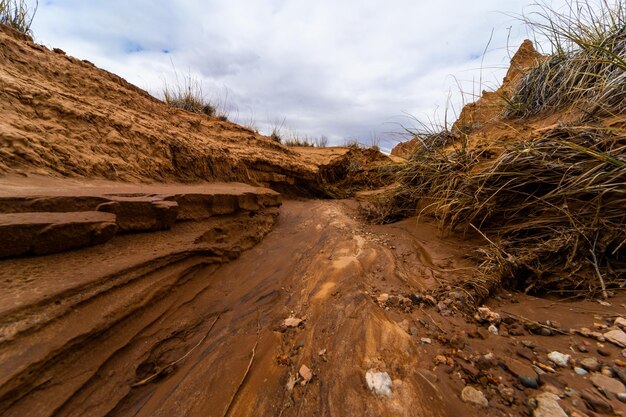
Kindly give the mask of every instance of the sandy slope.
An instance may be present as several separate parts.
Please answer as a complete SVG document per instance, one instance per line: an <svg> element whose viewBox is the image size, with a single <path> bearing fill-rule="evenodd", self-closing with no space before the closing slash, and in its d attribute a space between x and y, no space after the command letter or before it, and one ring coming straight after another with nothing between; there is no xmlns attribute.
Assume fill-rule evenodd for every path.
<svg viewBox="0 0 626 417"><path fill-rule="evenodd" d="M314 180L317 166L300 160L297 153L238 125L173 109L117 76L95 67L91 64L68 56L60 51L54 52L7 28L0 27L0 153L0 173L33 173L58 176L83 176L122 180L190 181L195 180L231 180L268 185L297 187L301 182Z"/></svg>

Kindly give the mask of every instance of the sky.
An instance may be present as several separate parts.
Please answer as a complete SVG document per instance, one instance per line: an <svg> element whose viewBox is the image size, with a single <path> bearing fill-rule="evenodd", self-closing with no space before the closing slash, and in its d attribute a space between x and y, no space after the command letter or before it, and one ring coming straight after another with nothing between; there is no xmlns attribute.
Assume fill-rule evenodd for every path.
<svg viewBox="0 0 626 417"><path fill-rule="evenodd" d="M417 120L436 127L453 121L463 103L473 101L480 91L497 88L517 47L529 35L528 30L516 16L529 11L530 0L152 0L41 0L31 28L36 41L49 47L57 47L80 59L86 59L159 97L165 82L173 86L190 78L200 83L204 95L228 113L229 119L269 134L274 127L281 127L282 136L328 137L330 144L341 145L354 138L365 145L376 144L387 151L402 139L403 128L419 127Z"/></svg>

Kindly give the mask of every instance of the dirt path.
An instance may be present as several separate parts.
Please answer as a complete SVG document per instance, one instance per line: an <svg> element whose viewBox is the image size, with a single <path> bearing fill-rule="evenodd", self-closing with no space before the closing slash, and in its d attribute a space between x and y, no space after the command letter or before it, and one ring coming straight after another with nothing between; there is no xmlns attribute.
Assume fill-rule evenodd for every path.
<svg viewBox="0 0 626 417"><path fill-rule="evenodd" d="M164 416L185 415L211 416L236 415L378 415L383 412L392 415L456 415L455 407L445 403L444 396L420 375L419 369L428 367L431 357L425 357L406 331L387 316L368 294L375 288L402 284L397 273L392 249L385 247L380 237L369 234L351 216L344 202L304 202L287 202L283 207L277 227L262 243L233 262L214 271L200 271L193 279L212 282L206 290L196 295L175 314L178 318L197 316L196 308L202 308L205 319L193 333L173 340L169 346L161 346L151 360L162 365L183 358L176 366L176 371L154 383L147 383L135 388L121 399L110 415ZM365 372L371 368L388 371L402 380L395 381L399 393L390 399L378 399L365 386ZM83 415L89 411L78 406L96 393L110 391L105 382L96 378L89 389L66 404L61 415ZM303 364L311 368L315 376L307 386L298 384L291 392L286 388L289 378L296 375ZM449 265L450 259L437 258L440 254L423 250L424 268L436 270L440 264ZM303 328L279 329L283 320L292 315L306 319ZM111 369L129 366L121 354L108 362ZM142 380L151 372L144 372L136 378ZM423 232L435 233L428 225ZM171 323L176 320L173 316L164 320ZM154 325L163 326L164 319Z"/></svg>
<svg viewBox="0 0 626 417"><path fill-rule="evenodd" d="M0 401L2 416L381 416L527 415L526 399L537 391L514 391L512 403L504 400L515 380L506 370L523 338L542 344L546 338L505 330L497 337L467 320L447 299L436 307L402 297L470 278L474 264L466 258L474 243L451 238L439 238L435 227L410 220L391 226L368 226L355 219L351 201L286 201L274 230L259 244L228 265L206 265L194 258L172 264L152 275L145 293L171 280L166 293L114 325L79 342L70 352L55 359L40 373L45 376L27 397ZM574 316L570 305L553 307L550 315L566 325L592 325L600 307L593 303L585 316ZM545 313L536 301L531 309L524 309L517 296L497 300L497 307L539 321ZM392 396L378 396L367 388L366 371L387 372L392 381ZM467 383L481 387L491 403L488 409L463 402L459 395ZM549 337L549 341L563 352L575 342L572 335ZM304 320L299 327L286 328L283 323L290 316ZM298 373L303 364L314 373L308 384ZM607 346L605 352L614 358L620 355L619 349ZM450 297L463 298L463 292L450 287ZM548 352L548 348L536 348L538 362ZM603 312L613 317L619 305ZM570 374L561 376L569 382Z"/></svg>

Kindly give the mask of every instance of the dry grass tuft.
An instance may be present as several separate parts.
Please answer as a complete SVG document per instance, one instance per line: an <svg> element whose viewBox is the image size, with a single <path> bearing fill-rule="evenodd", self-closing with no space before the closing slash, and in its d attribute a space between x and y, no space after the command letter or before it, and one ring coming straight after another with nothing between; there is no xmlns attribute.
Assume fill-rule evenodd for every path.
<svg viewBox="0 0 626 417"><path fill-rule="evenodd" d="M527 117L546 111L553 111L574 104L587 114L588 118L622 113L626 108L626 4L621 0L612 1L604 0L582 0L572 2L567 9L559 11L554 10L544 3L535 4L537 11L524 19L541 39L545 39L552 45L553 53L527 74L507 102L506 116L517 117Z"/></svg>
<svg viewBox="0 0 626 417"><path fill-rule="evenodd" d="M0 0L0 24L3 24L25 34L31 34L31 25L38 7L38 0L35 1L35 7L31 9L25 0Z"/></svg>
<svg viewBox="0 0 626 417"><path fill-rule="evenodd" d="M162 91L164 100L169 106L187 111L212 117L216 116L217 111L216 106L207 100L203 92L202 83L196 78L190 75L188 75L183 78L182 82L178 80L178 75L176 85L172 87L166 81Z"/></svg>

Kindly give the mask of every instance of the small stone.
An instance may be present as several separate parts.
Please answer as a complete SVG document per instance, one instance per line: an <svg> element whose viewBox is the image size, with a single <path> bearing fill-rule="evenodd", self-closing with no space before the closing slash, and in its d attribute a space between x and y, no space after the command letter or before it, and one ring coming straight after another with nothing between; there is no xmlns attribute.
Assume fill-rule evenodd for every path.
<svg viewBox="0 0 626 417"><path fill-rule="evenodd" d="M582 353L586 353L588 352L588 348L585 345L579 344L580 345L576 345L576 349L580 352Z"/></svg>
<svg viewBox="0 0 626 417"><path fill-rule="evenodd" d="M552 336L553 334L552 330L548 328L544 327L540 327L536 333L542 336Z"/></svg>
<svg viewBox="0 0 626 417"><path fill-rule="evenodd" d="M300 319L295 317L291 317L284 320L284 325L287 327L298 327L303 321Z"/></svg>
<svg viewBox="0 0 626 417"><path fill-rule="evenodd" d="M563 354L559 352L555 351L548 353L548 358L556 365L560 367L567 367L569 363L570 357L571 359L570 355Z"/></svg>
<svg viewBox="0 0 626 417"><path fill-rule="evenodd" d="M310 382L313 376L313 374L311 370L307 366L303 364L299 370L299 375L303 378L302 385L304 385L309 382Z"/></svg>
<svg viewBox="0 0 626 417"><path fill-rule="evenodd" d="M626 318L622 317L615 318L614 325L624 330L626 329Z"/></svg>
<svg viewBox="0 0 626 417"><path fill-rule="evenodd" d="M626 348L626 333L621 330L617 329L608 332L603 335L606 339L608 341L622 348Z"/></svg>
<svg viewBox="0 0 626 417"><path fill-rule="evenodd" d="M533 413L533 417L568 417L568 416L558 403L559 397L552 393L545 392L536 397L537 406Z"/></svg>
<svg viewBox="0 0 626 417"><path fill-rule="evenodd" d="M424 344L431 344L432 342L433 341L429 338L424 337L419 340Z"/></svg>
<svg viewBox="0 0 626 417"><path fill-rule="evenodd" d="M322 356L326 354L327 350L328 349L323 349L318 352L318 356Z"/></svg>
<svg viewBox="0 0 626 417"><path fill-rule="evenodd" d="M413 326L411 327L410 328L410 334L413 336L417 336L419 332L417 327Z"/></svg>
<svg viewBox="0 0 626 417"><path fill-rule="evenodd" d="M389 300L389 294L383 293L384 294L380 294L377 298L377 301L382 304L384 304L388 302Z"/></svg>
<svg viewBox="0 0 626 417"><path fill-rule="evenodd" d="M599 361L595 358L591 357L587 357L580 361L580 366L585 370L591 372L596 372L600 369L600 365Z"/></svg>
<svg viewBox="0 0 626 417"><path fill-rule="evenodd" d="M390 397L392 394L392 380L387 372L379 372L376 370L370 370L366 372L366 382L369 389L375 394L381 396Z"/></svg>
<svg viewBox="0 0 626 417"><path fill-rule="evenodd" d="M295 376L291 375L286 385L286 387L288 391L292 391L296 385L297 379Z"/></svg>
<svg viewBox="0 0 626 417"><path fill-rule="evenodd" d="M607 376L599 373L592 373L589 379L598 390L605 393L610 393L616 395L620 393L626 393L626 389L622 383L616 379Z"/></svg>
<svg viewBox="0 0 626 417"><path fill-rule="evenodd" d="M503 383L498 386L498 391L501 396L508 404L512 404L514 402L515 398L515 391L511 388L506 387Z"/></svg>
<svg viewBox="0 0 626 417"><path fill-rule="evenodd" d="M588 374L588 371L582 368L578 367L574 367L574 372L578 375L584 375Z"/></svg>
<svg viewBox="0 0 626 417"><path fill-rule="evenodd" d="M601 370L601 373L606 376L610 378L614 378L616 376L614 371L608 366L603 366Z"/></svg>
<svg viewBox="0 0 626 417"><path fill-rule="evenodd" d="M539 386L538 380L536 378L524 376L519 378L520 382L524 387L528 388L537 389Z"/></svg>
<svg viewBox="0 0 626 417"><path fill-rule="evenodd" d="M461 398L464 402L468 403L472 403L483 407L487 407L489 405L487 400L482 392L470 386L466 386L461 393Z"/></svg>
<svg viewBox="0 0 626 417"><path fill-rule="evenodd" d="M393 306L398 306L400 302L400 301L399 297L395 295L390 295L388 299L389 304Z"/></svg>
<svg viewBox="0 0 626 417"><path fill-rule="evenodd" d="M602 356L607 357L611 356L611 352L608 350L604 348L600 347L599 346L596 350L598 354Z"/></svg>
<svg viewBox="0 0 626 417"><path fill-rule="evenodd" d="M522 340L521 342L523 346L530 349L534 349L536 346L537 345L533 342L528 340Z"/></svg>
<svg viewBox="0 0 626 417"><path fill-rule="evenodd" d="M479 308L478 308L476 313L474 317L478 322L488 322L492 324L499 324L501 321L501 316L497 313L493 312L490 308L484 306Z"/></svg>
<svg viewBox="0 0 626 417"><path fill-rule="evenodd" d="M624 393L621 393L617 394L617 396L618 400L624 403L626 403L626 394Z"/></svg>
<svg viewBox="0 0 626 417"><path fill-rule="evenodd" d="M491 334L498 335L498 328L493 324L491 324L488 328L488 330Z"/></svg>

